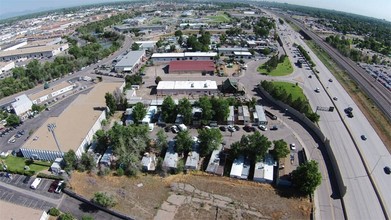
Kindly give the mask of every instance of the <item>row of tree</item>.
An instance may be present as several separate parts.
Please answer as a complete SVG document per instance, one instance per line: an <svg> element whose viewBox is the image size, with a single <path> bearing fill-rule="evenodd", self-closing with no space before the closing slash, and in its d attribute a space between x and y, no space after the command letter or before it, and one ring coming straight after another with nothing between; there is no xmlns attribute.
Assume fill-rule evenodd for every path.
<svg viewBox="0 0 391 220"><path fill-rule="evenodd" d="M292 95L285 90L284 88L277 86L272 82L271 82L264 80L265 81L261 81L260 86L267 91L270 95L276 99L281 101L289 105L293 108L302 113L306 115L307 118L314 122L318 122L320 118L318 114L313 112L308 102L308 100L304 100L300 98L293 100Z"/></svg>
<svg viewBox="0 0 391 220"><path fill-rule="evenodd" d="M268 73L269 73L273 70L276 69L279 63L283 63L287 56L286 55L282 55L279 57L278 58L278 54L274 55L268 60L268 61L263 64L262 68L265 68Z"/></svg>
<svg viewBox="0 0 391 220"><path fill-rule="evenodd" d="M300 45L297 46L297 47L300 52L304 57L310 65L311 69L312 68L316 66L314 62L312 60L310 56L309 56L307 51Z"/></svg>

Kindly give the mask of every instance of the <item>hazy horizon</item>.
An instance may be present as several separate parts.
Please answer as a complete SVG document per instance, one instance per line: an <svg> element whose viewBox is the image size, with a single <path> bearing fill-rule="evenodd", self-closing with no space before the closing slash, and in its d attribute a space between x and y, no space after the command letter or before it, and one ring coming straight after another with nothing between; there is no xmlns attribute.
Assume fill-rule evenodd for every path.
<svg viewBox="0 0 391 220"><path fill-rule="evenodd" d="M318 1L310 0L273 0L274 2L285 3L328 9L352 13L391 21L391 15L390 11L391 7L391 0L375 0L371 2L364 0L316 0ZM37 12L70 7L99 3L106 3L119 2L124 0L68 0L64 1L56 0L37 0L33 1L29 0L0 0L0 19L10 18L16 16L29 14Z"/></svg>

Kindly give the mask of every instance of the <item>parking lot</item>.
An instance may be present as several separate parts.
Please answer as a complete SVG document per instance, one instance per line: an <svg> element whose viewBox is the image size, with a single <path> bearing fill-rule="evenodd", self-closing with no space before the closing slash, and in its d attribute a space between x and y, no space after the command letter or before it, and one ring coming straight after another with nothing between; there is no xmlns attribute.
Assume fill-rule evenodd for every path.
<svg viewBox="0 0 391 220"><path fill-rule="evenodd" d="M4 172L0 172L0 181L11 185L15 187L35 193L48 198L54 199L56 200L61 198L62 194L52 193L48 192L48 190L51 184L54 180L48 179L42 179L41 183L38 186L35 190L30 188L31 183L33 182L36 177L31 177L31 178L27 183L23 183L24 179L25 180L26 176L16 174L12 174L12 179L7 177L6 176Z"/></svg>

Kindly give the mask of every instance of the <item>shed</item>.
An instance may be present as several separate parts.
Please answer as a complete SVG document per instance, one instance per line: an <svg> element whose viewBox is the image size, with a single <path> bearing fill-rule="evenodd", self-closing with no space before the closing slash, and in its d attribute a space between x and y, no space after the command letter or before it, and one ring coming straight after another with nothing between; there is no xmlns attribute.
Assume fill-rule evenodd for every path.
<svg viewBox="0 0 391 220"><path fill-rule="evenodd" d="M257 115L258 119L257 123L259 124L257 125L267 125L268 123L265 113L265 112L264 108L260 105L255 105L255 111Z"/></svg>
<svg viewBox="0 0 391 220"><path fill-rule="evenodd" d="M60 173L61 169L62 171L63 158L56 158L54 162L52 164L50 168L52 173L56 173L56 174Z"/></svg>

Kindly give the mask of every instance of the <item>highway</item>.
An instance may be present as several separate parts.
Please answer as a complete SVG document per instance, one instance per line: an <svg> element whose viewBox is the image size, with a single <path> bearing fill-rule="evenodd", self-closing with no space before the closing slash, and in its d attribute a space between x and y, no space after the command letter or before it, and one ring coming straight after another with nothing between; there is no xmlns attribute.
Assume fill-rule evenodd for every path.
<svg viewBox="0 0 391 220"><path fill-rule="evenodd" d="M322 131L330 140L332 148L337 160L344 182L347 187L347 192L343 199L346 214L348 219L383 219L388 218L390 210L391 200L390 193L387 192L387 185L391 185L391 179L383 171L384 166L390 165L391 158L385 146L360 110L351 98L330 72L299 37L290 27L285 27L288 29L284 33L283 41L290 41L290 46L295 42L301 45L306 49L319 70L319 81L315 77L309 78L304 75L303 88L305 93L310 101L311 107L315 110L317 106L327 107L330 106L335 106L337 111L331 112L317 111L321 118L319 125ZM348 107L353 107L354 118L348 118L342 110ZM361 140L360 136L364 134L369 138L365 141ZM320 88L322 92L318 93L314 92L315 88ZM296 60L291 53L288 53L292 61ZM288 48L286 42L284 42L285 48ZM334 82L329 82L330 77ZM331 99L337 97L337 101Z"/></svg>

